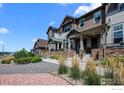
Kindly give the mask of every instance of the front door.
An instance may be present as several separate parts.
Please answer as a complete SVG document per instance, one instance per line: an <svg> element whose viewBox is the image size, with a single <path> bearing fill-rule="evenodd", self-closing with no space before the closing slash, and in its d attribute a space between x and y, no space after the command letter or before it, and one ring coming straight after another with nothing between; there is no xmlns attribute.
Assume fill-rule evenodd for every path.
<svg viewBox="0 0 124 93"><path fill-rule="evenodd" d="M87 39L85 38L83 42L84 46L84 49L88 48L87 47Z"/></svg>
<svg viewBox="0 0 124 93"><path fill-rule="evenodd" d="M99 37L94 37L96 38L92 38L91 43L92 41L92 48L99 48L100 47L99 42Z"/></svg>
<svg viewBox="0 0 124 93"><path fill-rule="evenodd" d="M80 39L76 39L75 42L75 47L76 53L78 53L79 55L80 47Z"/></svg>
<svg viewBox="0 0 124 93"><path fill-rule="evenodd" d="M59 42L59 49L61 49L61 44Z"/></svg>
<svg viewBox="0 0 124 93"><path fill-rule="evenodd" d="M57 42L55 45L55 50L57 50Z"/></svg>

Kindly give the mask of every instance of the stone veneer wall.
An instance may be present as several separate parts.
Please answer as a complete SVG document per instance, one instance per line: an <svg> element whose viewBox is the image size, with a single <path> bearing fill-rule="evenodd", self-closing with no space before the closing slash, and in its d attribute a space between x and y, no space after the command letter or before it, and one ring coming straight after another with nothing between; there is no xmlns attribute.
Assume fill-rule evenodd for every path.
<svg viewBox="0 0 124 93"><path fill-rule="evenodd" d="M124 48L105 48L103 51L103 48L98 48L100 49L92 49L92 56L95 60L96 59L98 58L96 57L103 58L103 53L104 55L104 57L112 56L123 55L124 55Z"/></svg>
<svg viewBox="0 0 124 93"><path fill-rule="evenodd" d="M59 55L60 54L65 56L72 57L74 56L74 51L72 50L68 51L43 51L39 54L44 57L49 57L53 55L57 55L55 54Z"/></svg>

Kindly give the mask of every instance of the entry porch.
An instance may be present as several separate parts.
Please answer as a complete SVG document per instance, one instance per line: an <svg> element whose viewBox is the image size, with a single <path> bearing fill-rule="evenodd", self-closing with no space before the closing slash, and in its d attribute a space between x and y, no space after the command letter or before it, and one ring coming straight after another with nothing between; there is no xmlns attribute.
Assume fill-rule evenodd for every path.
<svg viewBox="0 0 124 93"><path fill-rule="evenodd" d="M82 31L76 30L74 29L71 31L70 32L67 37L68 37L68 43L69 41L68 46L68 50L75 50L77 54L79 54L81 50L82 51L85 53L91 53L92 48L93 49L100 48L101 46L101 44L102 34L104 30L103 27L98 27L93 29Z"/></svg>

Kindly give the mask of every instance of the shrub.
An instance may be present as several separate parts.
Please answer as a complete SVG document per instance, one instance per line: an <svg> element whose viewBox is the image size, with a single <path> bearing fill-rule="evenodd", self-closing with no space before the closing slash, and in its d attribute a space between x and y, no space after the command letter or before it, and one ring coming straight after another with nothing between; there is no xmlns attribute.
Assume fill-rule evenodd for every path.
<svg viewBox="0 0 124 93"><path fill-rule="evenodd" d="M70 70L70 75L73 79L78 80L76 79L80 79L80 72L79 61L77 57L78 56L74 56L74 58L72 60L72 66Z"/></svg>
<svg viewBox="0 0 124 93"><path fill-rule="evenodd" d="M101 64L101 65L105 66L108 65L108 60L105 58L104 58L100 60Z"/></svg>
<svg viewBox="0 0 124 93"><path fill-rule="evenodd" d="M4 64L10 64L10 61L8 60L2 60L1 63Z"/></svg>
<svg viewBox="0 0 124 93"><path fill-rule="evenodd" d="M31 61L32 63L36 63L42 61L41 57L36 55L37 56L32 57Z"/></svg>
<svg viewBox="0 0 124 93"><path fill-rule="evenodd" d="M105 78L109 79L113 79L114 77L112 69L107 68L105 71Z"/></svg>
<svg viewBox="0 0 124 93"><path fill-rule="evenodd" d="M14 54L15 57L14 62L18 64L23 64L32 63L30 62L35 63L36 63L41 61L41 57L37 55L35 55L32 53L27 51L23 48L22 50L18 51Z"/></svg>
<svg viewBox="0 0 124 93"><path fill-rule="evenodd" d="M68 72L68 67L62 64L59 65L58 74L67 74Z"/></svg>
<svg viewBox="0 0 124 93"><path fill-rule="evenodd" d="M52 59L60 60L58 59L60 59L60 55L56 54L49 57Z"/></svg>
<svg viewBox="0 0 124 93"><path fill-rule="evenodd" d="M12 56L8 56L4 58L1 62L3 64L10 64L13 59L14 61L14 57Z"/></svg>
<svg viewBox="0 0 124 93"><path fill-rule="evenodd" d="M65 64L65 62L64 58L60 58L58 71L58 74L67 74L68 72L68 68Z"/></svg>
<svg viewBox="0 0 124 93"><path fill-rule="evenodd" d="M25 57L29 56L28 55L28 50L27 52L24 48L21 50L16 52L14 55L16 58Z"/></svg>
<svg viewBox="0 0 124 93"><path fill-rule="evenodd" d="M32 57L35 56L32 52L28 52L28 57Z"/></svg>
<svg viewBox="0 0 124 93"><path fill-rule="evenodd" d="M96 70L96 65L94 60L92 59L88 59L86 63L86 67L85 71L82 71L81 74L81 78L83 79L85 84L90 85L100 85L101 83L101 78L97 75Z"/></svg>
<svg viewBox="0 0 124 93"><path fill-rule="evenodd" d="M78 80L76 79L80 79L80 69L79 69L75 66L73 66L70 70L70 75L73 79Z"/></svg>
<svg viewBox="0 0 124 93"><path fill-rule="evenodd" d="M91 68L89 69L95 72L96 70L96 65L95 61L91 58L89 58L86 63L86 69Z"/></svg>
<svg viewBox="0 0 124 93"><path fill-rule="evenodd" d="M107 62L106 68L107 70L105 72L105 78L107 82L105 82L113 85L120 85L124 83L123 72L123 68L124 66L122 62L123 62L123 57L119 56L115 56L117 57L108 57L106 58ZM108 79L111 79L112 82L109 82Z"/></svg>
<svg viewBox="0 0 124 93"><path fill-rule="evenodd" d="M116 57L119 61L124 63L124 56L116 56Z"/></svg>
<svg viewBox="0 0 124 93"><path fill-rule="evenodd" d="M23 58L15 58L14 61L15 63L20 64L26 64L31 62L32 58L33 57L25 57Z"/></svg>
<svg viewBox="0 0 124 93"><path fill-rule="evenodd" d="M93 71L89 69L87 69L83 72L82 73L82 79L83 79L85 84L88 85L100 85L101 84L101 80L99 76Z"/></svg>

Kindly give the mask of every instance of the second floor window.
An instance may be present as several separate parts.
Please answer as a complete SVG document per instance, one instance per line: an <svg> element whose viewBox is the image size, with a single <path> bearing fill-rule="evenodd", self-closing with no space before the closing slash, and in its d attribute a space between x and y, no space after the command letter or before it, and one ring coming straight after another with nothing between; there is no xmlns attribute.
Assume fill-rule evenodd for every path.
<svg viewBox="0 0 124 93"><path fill-rule="evenodd" d="M124 11L124 3L123 3L121 4L120 5L120 11Z"/></svg>
<svg viewBox="0 0 124 93"><path fill-rule="evenodd" d="M114 26L113 29L114 39L114 43L118 43L123 42L123 24L118 24Z"/></svg>
<svg viewBox="0 0 124 93"><path fill-rule="evenodd" d="M51 30L49 33L49 37L54 37L54 34Z"/></svg>
<svg viewBox="0 0 124 93"><path fill-rule="evenodd" d="M65 33L66 32L71 30L71 26L68 26L64 28Z"/></svg>
<svg viewBox="0 0 124 93"><path fill-rule="evenodd" d="M100 22L101 18L101 11L97 11L99 12L94 13L93 18L93 22L96 23Z"/></svg>
<svg viewBox="0 0 124 93"><path fill-rule="evenodd" d="M84 27L85 24L83 23L85 22L84 19L81 19L79 22L79 26L82 27Z"/></svg>

